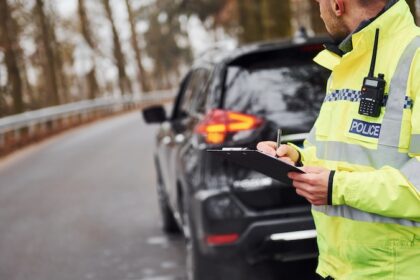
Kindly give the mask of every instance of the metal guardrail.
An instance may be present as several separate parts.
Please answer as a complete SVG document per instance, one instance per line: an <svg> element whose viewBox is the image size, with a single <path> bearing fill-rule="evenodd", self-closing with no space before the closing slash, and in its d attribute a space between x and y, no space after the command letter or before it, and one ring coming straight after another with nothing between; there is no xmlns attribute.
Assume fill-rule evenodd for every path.
<svg viewBox="0 0 420 280"><path fill-rule="evenodd" d="M176 91L165 91L151 92L146 95L111 97L105 97L92 100L88 100L26 112L21 114L0 118L0 155L6 151L15 148L24 144L52 134L54 132L63 130L89 121L121 112L138 108L144 105L163 102L174 98Z"/></svg>

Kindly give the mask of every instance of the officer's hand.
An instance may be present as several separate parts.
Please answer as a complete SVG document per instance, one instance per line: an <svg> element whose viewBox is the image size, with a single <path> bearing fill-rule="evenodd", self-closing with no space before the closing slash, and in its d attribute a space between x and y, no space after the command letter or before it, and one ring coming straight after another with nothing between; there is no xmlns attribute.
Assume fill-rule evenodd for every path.
<svg viewBox="0 0 420 280"><path fill-rule="evenodd" d="M277 143L273 141L262 141L264 142L259 142L257 145L257 150L258 150L264 153L274 157L276 154Z"/></svg>
<svg viewBox="0 0 420 280"><path fill-rule="evenodd" d="M293 165L298 161L299 157L299 153L292 147L288 145L281 145L277 150L277 143L273 141L265 141L258 143L257 148L260 151L267 154L272 156L276 156L280 159Z"/></svg>
<svg viewBox="0 0 420 280"><path fill-rule="evenodd" d="M291 146L287 145L281 145L277 150L277 143L272 141L264 141L257 144L257 150L274 157L278 157L280 159L290 164L295 165L296 163L299 159L299 152L294 149Z"/></svg>
<svg viewBox="0 0 420 280"><path fill-rule="evenodd" d="M327 169L320 167L307 167L303 167L302 170L306 172L306 174L302 174L294 172L291 172L288 174L289 178L293 180L293 185L296 189L297 194L307 199L311 204L316 205L328 205L328 184L329 176L331 171Z"/></svg>

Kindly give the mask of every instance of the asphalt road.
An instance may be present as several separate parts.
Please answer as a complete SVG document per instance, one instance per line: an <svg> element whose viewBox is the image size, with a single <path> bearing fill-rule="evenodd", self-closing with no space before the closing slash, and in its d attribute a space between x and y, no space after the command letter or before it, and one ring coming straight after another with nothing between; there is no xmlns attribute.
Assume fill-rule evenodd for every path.
<svg viewBox="0 0 420 280"><path fill-rule="evenodd" d="M153 135L156 128L146 126L142 121L139 113L135 112L82 127L65 133L16 153L0 161L0 280L80 280L85 279L118 280L132 279L143 280L174 280L185 279L184 246L182 238L176 236L170 240L161 233L154 185L155 179L155 172L152 165Z"/></svg>

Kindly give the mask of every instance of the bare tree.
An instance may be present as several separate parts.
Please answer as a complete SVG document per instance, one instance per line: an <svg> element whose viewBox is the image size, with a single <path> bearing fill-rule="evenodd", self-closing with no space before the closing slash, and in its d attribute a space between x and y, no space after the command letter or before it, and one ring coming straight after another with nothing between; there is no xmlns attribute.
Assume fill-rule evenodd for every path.
<svg viewBox="0 0 420 280"><path fill-rule="evenodd" d="M240 35L240 40L245 43L266 40L270 40L290 36L291 32L290 1L286 0L281 1L275 0L263 0L259 1L249 0L238 0L237 3L239 19L239 24L243 30Z"/></svg>
<svg viewBox="0 0 420 280"><path fill-rule="evenodd" d="M406 1L410 8L410 10L414 17L414 19L417 23L417 13L416 4L416 0L406 0Z"/></svg>
<svg viewBox="0 0 420 280"><path fill-rule="evenodd" d="M87 13L85 4L85 0L78 0L78 9L79 19L81 24L80 25L81 32L84 38L87 43L92 49L96 49L96 43L93 36L91 31L89 19L88 20Z"/></svg>
<svg viewBox="0 0 420 280"><path fill-rule="evenodd" d="M56 14L55 8L52 1L48 1L48 13L47 22L50 39L51 40L50 44L53 51L54 60L55 66L57 83L59 91L59 98L62 104L70 101L70 96L69 91L70 87L69 82L69 77L65 71L65 67L68 62L69 61L65 58L68 57L67 52L70 50L72 53L73 47L67 42L61 42L57 39L56 32L56 26L61 25L62 28L66 26Z"/></svg>
<svg viewBox="0 0 420 280"><path fill-rule="evenodd" d="M128 13L130 26L131 30L131 41L132 47L135 53L137 66L138 68L138 78L141 84L142 90L144 92L146 92L150 90L150 86L147 79L145 70L144 69L142 62L141 50L138 44L137 32L136 31L135 24L135 20L132 8L130 2L130 0L125 0Z"/></svg>
<svg viewBox="0 0 420 280"><path fill-rule="evenodd" d="M70 101L69 98L69 85L68 78L64 70L65 65L65 61L63 59L65 48L64 44L60 43L57 39L55 33L55 29L54 24L50 24L50 32L51 42L53 53L53 60L55 64L56 74L57 83L59 91L59 98L62 104Z"/></svg>
<svg viewBox="0 0 420 280"><path fill-rule="evenodd" d="M60 104L60 100L59 96L57 79L55 73L56 75L56 65L54 59L54 53L53 48L51 44L50 32L49 27L44 9L44 4L43 0L36 0L35 9L38 18L41 35L41 39L43 47L45 54L45 59L44 72L45 70L44 80L46 85L47 95L47 105L56 105Z"/></svg>
<svg viewBox="0 0 420 280"><path fill-rule="evenodd" d="M260 0L261 6L261 15L263 27L264 40L269 40L279 38L287 37L291 35L291 15L290 0L284 0L280 1L276 0Z"/></svg>
<svg viewBox="0 0 420 280"><path fill-rule="evenodd" d="M320 12L319 5L318 3L312 0L305 0L310 2L310 9L311 27L315 34L323 34L327 32L323 21L320 16Z"/></svg>
<svg viewBox="0 0 420 280"><path fill-rule="evenodd" d="M92 50L96 49L96 43L91 31L90 24L89 20L87 16L85 4L85 0L78 0L78 10L79 18L80 22L81 32L85 40ZM88 83L89 99L93 99L98 95L99 89L98 83L96 77L96 68L93 56L92 59L92 67L86 76L87 82Z"/></svg>
<svg viewBox="0 0 420 280"><path fill-rule="evenodd" d="M113 35L114 51L114 57L116 65L118 70L119 76L119 81L118 81L121 94L132 93L132 89L131 82L125 71L125 58L122 49L119 36L116 28L109 0L102 0L103 5L108 19L111 25Z"/></svg>
<svg viewBox="0 0 420 280"><path fill-rule="evenodd" d="M5 56L5 60L8 76L8 81L11 87L11 91L13 99L13 113L18 113L23 112L24 109L22 89L22 81L20 71L18 64L18 52L17 50L18 46L18 42L16 34L16 31L12 22L11 14L7 0L0 0L0 42L4 49Z"/></svg>
<svg viewBox="0 0 420 280"><path fill-rule="evenodd" d="M259 41L262 39L260 34L263 34L263 28L261 23L262 21L260 9L260 2L251 0L240 0L237 2L238 6L239 24L242 28L242 31L240 35L240 40L245 43L250 42Z"/></svg>

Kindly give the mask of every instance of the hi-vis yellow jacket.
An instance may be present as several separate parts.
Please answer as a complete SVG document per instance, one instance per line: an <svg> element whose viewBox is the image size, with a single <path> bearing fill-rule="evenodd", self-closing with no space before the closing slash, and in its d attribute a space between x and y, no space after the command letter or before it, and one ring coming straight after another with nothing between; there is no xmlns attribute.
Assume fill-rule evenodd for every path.
<svg viewBox="0 0 420 280"><path fill-rule="evenodd" d="M405 0L400 0L366 27L352 36L353 50L341 57L327 50L320 53L315 59L317 63L333 71L328 83L326 97L317 120L301 152L303 164L309 166L322 166L336 171L333 180L330 198L331 205L313 207L313 214L318 234L318 244L320 253L317 273L324 277L330 276L339 280L351 280L394 279L411 280L420 279L420 28L416 27ZM379 45L375 76L381 73L385 74L387 99L378 118L363 116L358 114L360 92L364 77L368 75L374 42L376 28L380 29Z"/></svg>

